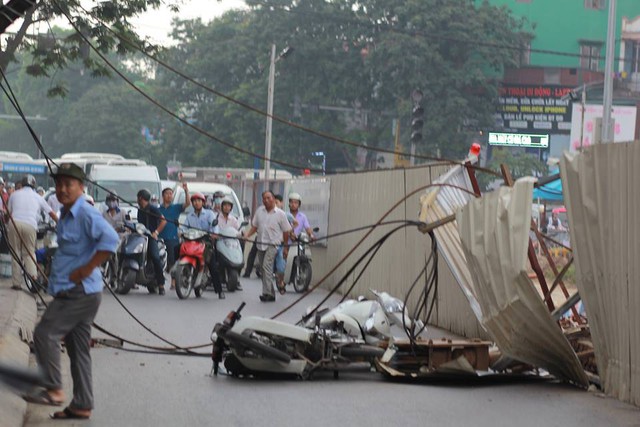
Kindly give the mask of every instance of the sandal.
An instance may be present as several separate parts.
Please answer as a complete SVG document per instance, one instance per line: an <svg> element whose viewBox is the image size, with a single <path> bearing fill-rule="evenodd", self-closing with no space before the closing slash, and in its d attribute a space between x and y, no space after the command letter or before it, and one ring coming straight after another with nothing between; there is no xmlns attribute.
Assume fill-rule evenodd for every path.
<svg viewBox="0 0 640 427"><path fill-rule="evenodd" d="M286 289L284 285L282 286L278 286L278 290L280 294L281 295L285 295L286 291Z"/></svg>
<svg viewBox="0 0 640 427"><path fill-rule="evenodd" d="M50 413L50 418L53 419L89 419L91 415L86 415L77 413L72 411L68 406L61 411L55 412L51 414Z"/></svg>
<svg viewBox="0 0 640 427"><path fill-rule="evenodd" d="M61 401L58 401L52 398L50 394L45 390L41 390L36 393L22 395L24 400L30 403L53 406L60 406L65 402Z"/></svg>

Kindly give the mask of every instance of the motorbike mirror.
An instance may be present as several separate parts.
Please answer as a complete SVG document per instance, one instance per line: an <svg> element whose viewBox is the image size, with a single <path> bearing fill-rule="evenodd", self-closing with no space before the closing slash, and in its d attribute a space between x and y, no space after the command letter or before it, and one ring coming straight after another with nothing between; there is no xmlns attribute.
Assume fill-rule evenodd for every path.
<svg viewBox="0 0 640 427"><path fill-rule="evenodd" d="M245 217L249 217L251 213L250 208L246 206L242 208L243 216Z"/></svg>
<svg viewBox="0 0 640 427"><path fill-rule="evenodd" d="M216 227L218 224L218 220L217 218L213 220L212 225L214 227Z"/></svg>
<svg viewBox="0 0 640 427"><path fill-rule="evenodd" d="M248 221L244 221L241 223L241 227L247 226L249 223Z"/></svg>
<svg viewBox="0 0 640 427"><path fill-rule="evenodd" d="M318 232L319 231L319 227L316 227L312 229L314 233L315 232Z"/></svg>

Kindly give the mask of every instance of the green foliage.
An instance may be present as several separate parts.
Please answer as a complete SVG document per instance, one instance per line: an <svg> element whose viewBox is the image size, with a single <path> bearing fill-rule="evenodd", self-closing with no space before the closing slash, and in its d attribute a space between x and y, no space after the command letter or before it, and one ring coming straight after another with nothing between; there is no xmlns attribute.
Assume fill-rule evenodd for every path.
<svg viewBox="0 0 640 427"><path fill-rule="evenodd" d="M547 171L546 165L538 159L536 155L531 154L505 147L498 148L494 147L492 151L492 156L491 161L487 164L487 168L500 172L500 166L503 164L507 165L514 180L526 176L535 176L537 177L545 175ZM491 181L496 180L495 176L489 175L483 172L478 178L481 188L487 188Z"/></svg>
<svg viewBox="0 0 640 427"><path fill-rule="evenodd" d="M176 22L173 35L179 44L165 54L171 64L188 64L188 74L228 95L266 111L270 44L275 43L279 51L286 46L294 48L293 53L278 61L274 95L275 114L314 129L377 147L393 148L392 119L401 118L403 143L408 147L412 89L419 88L424 92L425 122L424 141L417 149L419 153L460 158L467 151L466 128L471 122L478 129L491 124L498 83L487 76L501 72L504 66L515 65L513 52L491 45L521 38L522 23L511 17L506 9L495 8L485 3L477 7L467 0L340 0L328 1L306 0L248 0L249 11L232 11L206 25L197 20ZM258 153L263 153L265 118L184 82L163 69L157 75L166 102L173 102L176 109L185 110L194 121L227 141ZM355 149L273 122L273 157L305 167L312 151L325 151L331 169L355 167ZM178 152L184 163L224 165L251 167L252 159L211 142L204 150L184 150L185 139L169 140L167 149ZM188 133L169 129L170 134L184 138ZM193 135L191 139L198 142L201 137ZM169 127L182 127L174 122Z"/></svg>
<svg viewBox="0 0 640 427"><path fill-rule="evenodd" d="M29 75L40 77L52 77L57 72L75 64L81 64L94 76L103 76L109 74L105 66L91 50L86 41L87 39L103 54L117 53L121 55L134 52L130 45L121 41L116 35L120 35L143 45L130 21L132 17L161 5L163 0L110 0L94 2L92 7L87 7L87 3L77 0L36 1L36 6L28 11L17 31L8 41L4 49L0 54L0 69L5 70L19 52L28 53L32 59L32 63L26 70ZM31 27L42 28L41 23L53 21L72 22L80 32L52 28L47 34L32 35ZM56 81L49 95L56 96L64 96L67 92L64 81ZM103 24L109 25L115 34L105 29Z"/></svg>

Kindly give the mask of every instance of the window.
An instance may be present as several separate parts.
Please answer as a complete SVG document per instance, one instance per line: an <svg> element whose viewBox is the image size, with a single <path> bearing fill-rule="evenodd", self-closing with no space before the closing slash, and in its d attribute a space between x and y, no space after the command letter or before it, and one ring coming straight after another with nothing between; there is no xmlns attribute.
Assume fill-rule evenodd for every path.
<svg viewBox="0 0 640 427"><path fill-rule="evenodd" d="M640 41L633 41L629 40L625 42L627 43L627 49L631 52L628 56L630 59L631 68L630 69L631 73L640 73Z"/></svg>
<svg viewBox="0 0 640 427"><path fill-rule="evenodd" d="M599 69L599 64L601 57L602 43L586 43L582 42L580 46L580 64L581 68L596 71Z"/></svg>
<svg viewBox="0 0 640 427"><path fill-rule="evenodd" d="M605 8L605 0L584 0L584 5L585 9L588 9L601 10Z"/></svg>
<svg viewBox="0 0 640 427"><path fill-rule="evenodd" d="M521 44L520 56L519 60L520 66L525 66L530 65L531 47L531 43L530 41L526 41Z"/></svg>

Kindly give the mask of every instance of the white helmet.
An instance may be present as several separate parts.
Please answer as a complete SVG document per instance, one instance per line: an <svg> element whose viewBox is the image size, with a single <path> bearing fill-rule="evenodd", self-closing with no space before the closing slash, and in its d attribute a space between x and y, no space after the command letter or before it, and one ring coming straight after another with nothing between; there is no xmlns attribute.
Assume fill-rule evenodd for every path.
<svg viewBox="0 0 640 427"><path fill-rule="evenodd" d="M94 198L90 195L85 193L84 196L85 200L90 204L93 206L95 203Z"/></svg>
<svg viewBox="0 0 640 427"><path fill-rule="evenodd" d="M221 204L221 205L226 203L230 204L233 209L234 203L230 196L225 196L222 201Z"/></svg>
<svg viewBox="0 0 640 427"><path fill-rule="evenodd" d="M289 200L298 200L301 205L302 201L300 194L298 193L293 192L288 195Z"/></svg>

